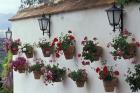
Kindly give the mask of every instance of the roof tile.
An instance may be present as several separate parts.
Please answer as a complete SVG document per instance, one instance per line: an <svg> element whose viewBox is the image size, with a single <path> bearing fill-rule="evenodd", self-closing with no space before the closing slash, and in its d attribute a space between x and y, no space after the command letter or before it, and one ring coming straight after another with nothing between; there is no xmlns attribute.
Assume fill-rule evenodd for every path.
<svg viewBox="0 0 140 93"><path fill-rule="evenodd" d="M113 3L115 1L113 0L64 0L64 1L56 5L50 6L46 5L48 4L35 8L28 8L20 11L14 16L10 19L8 20L12 21L24 19L30 18L37 17L43 14L43 13L46 14L55 14L64 12L68 12L81 10L88 9L95 7L109 5Z"/></svg>

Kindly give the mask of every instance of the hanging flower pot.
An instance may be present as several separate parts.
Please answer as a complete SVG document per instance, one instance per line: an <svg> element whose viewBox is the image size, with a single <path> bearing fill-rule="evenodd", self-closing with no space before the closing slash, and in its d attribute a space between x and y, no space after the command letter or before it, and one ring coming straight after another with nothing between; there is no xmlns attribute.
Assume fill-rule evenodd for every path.
<svg viewBox="0 0 140 93"><path fill-rule="evenodd" d="M66 59L72 59L75 53L75 46L70 46L65 50L64 51L64 55Z"/></svg>
<svg viewBox="0 0 140 93"><path fill-rule="evenodd" d="M51 71L52 75L51 73L52 77L52 82L60 82L64 79L66 72L67 71L63 68L59 68L58 65L57 63L57 65L53 65L51 68L49 64L46 68L49 72L50 70L49 74Z"/></svg>
<svg viewBox="0 0 140 93"><path fill-rule="evenodd" d="M32 58L33 56L33 52L28 53L30 52L25 52L26 57L28 58Z"/></svg>
<svg viewBox="0 0 140 93"><path fill-rule="evenodd" d="M87 77L87 72L86 71L82 69L78 69L77 71L74 71L68 74L68 75L72 80L76 82L77 87L84 87L84 85L88 78Z"/></svg>
<svg viewBox="0 0 140 93"><path fill-rule="evenodd" d="M21 68L23 69L18 69L18 72L21 73L25 73L25 68Z"/></svg>
<svg viewBox="0 0 140 93"><path fill-rule="evenodd" d="M94 59L94 61L98 61L99 59L102 55L102 51L103 51L102 47L98 46L95 46L96 50L96 52L92 53L92 55Z"/></svg>
<svg viewBox="0 0 140 93"><path fill-rule="evenodd" d="M25 73L25 72L28 68L28 64L26 62L25 64L21 63L20 67L18 68L18 72L21 73Z"/></svg>
<svg viewBox="0 0 140 93"><path fill-rule="evenodd" d="M24 52L27 58L32 58L33 56L33 46L27 43L28 44L24 44L22 48L22 52Z"/></svg>
<svg viewBox="0 0 140 93"><path fill-rule="evenodd" d="M11 48L11 51L13 55L17 55L18 51L18 48Z"/></svg>
<svg viewBox="0 0 140 93"><path fill-rule="evenodd" d="M123 58L124 59L128 59L132 58L136 56L136 51L137 47L140 47L140 43L136 41L136 39L132 37L132 33L129 32L125 29L121 34L116 37L113 38L112 43L111 41L108 45L108 48L110 46L114 48L113 52L112 50L111 53L114 59L115 60Z"/></svg>
<svg viewBox="0 0 140 93"><path fill-rule="evenodd" d="M130 43L126 49L125 52L126 52L123 56L124 59L128 59L132 58L136 56L136 44L134 43Z"/></svg>
<svg viewBox="0 0 140 93"><path fill-rule="evenodd" d="M90 63L91 61L91 63L95 61L98 61L102 55L103 51L102 47L98 46L99 42L98 44L97 39L98 38L94 37L93 40L89 40L86 36L83 41L81 43L83 46L83 50L81 54L84 61L85 60L89 60ZM84 65L83 62L82 64Z"/></svg>
<svg viewBox="0 0 140 93"><path fill-rule="evenodd" d="M33 60L37 63L29 67L29 72L33 72L35 80L36 79L40 79L41 75L43 75L43 73L44 73L42 69L44 66L43 60L41 59L35 59Z"/></svg>
<svg viewBox="0 0 140 93"><path fill-rule="evenodd" d="M28 67L26 59L23 57L17 57L16 60L12 61L14 60L11 61L11 67L15 70L13 71L18 71L20 73L25 73L26 68Z"/></svg>
<svg viewBox="0 0 140 93"><path fill-rule="evenodd" d="M18 48L21 44L20 39L14 40L14 41L10 39L5 39L5 41L3 43L4 47L3 47L6 53L10 50L11 50L12 54L15 55L18 53Z"/></svg>
<svg viewBox="0 0 140 93"><path fill-rule="evenodd" d="M84 87L85 81L76 81L77 88L78 87Z"/></svg>
<svg viewBox="0 0 140 93"><path fill-rule="evenodd" d="M43 56L46 57L50 57L51 53L51 49L49 48L41 48L43 53Z"/></svg>
<svg viewBox="0 0 140 93"><path fill-rule="evenodd" d="M118 78L116 77L120 74L119 73L118 71L113 71L113 68L109 66L105 66L102 68L97 67L96 69L96 73L100 74L99 75L99 79L102 80L103 80L103 82L104 88L106 92L113 92L115 87L117 86L118 82Z"/></svg>
<svg viewBox="0 0 140 93"><path fill-rule="evenodd" d="M118 81L118 79L116 78L110 81L103 81L104 88L106 92L113 92L116 85L117 85Z"/></svg>
<svg viewBox="0 0 140 93"><path fill-rule="evenodd" d="M33 71L34 77L36 79L40 79L41 75L42 75L41 71Z"/></svg>
<svg viewBox="0 0 140 93"><path fill-rule="evenodd" d="M61 54L62 50L66 59L72 59L75 53L75 45L74 47L75 43L75 38L72 34L72 31L68 31L68 34L64 34L62 33L60 37L58 38L60 39L54 38L52 45L55 44L56 44L56 48L55 53L56 51L56 57L58 58L60 56L59 53Z"/></svg>
<svg viewBox="0 0 140 93"><path fill-rule="evenodd" d="M50 57L51 54L53 50L53 45L55 44L53 44L46 39L47 38L44 38L40 39L40 40L38 44L41 49L42 49L43 55L45 57Z"/></svg>
<svg viewBox="0 0 140 93"><path fill-rule="evenodd" d="M55 78L55 77L51 80L54 82L61 82L63 80L60 78Z"/></svg>

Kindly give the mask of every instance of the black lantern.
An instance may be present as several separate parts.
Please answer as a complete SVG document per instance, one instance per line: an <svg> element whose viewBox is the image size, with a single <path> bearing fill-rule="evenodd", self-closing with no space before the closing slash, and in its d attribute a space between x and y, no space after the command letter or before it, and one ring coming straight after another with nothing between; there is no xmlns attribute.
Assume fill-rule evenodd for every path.
<svg viewBox="0 0 140 93"><path fill-rule="evenodd" d="M12 39L12 32L9 27L8 30L6 32L6 39Z"/></svg>
<svg viewBox="0 0 140 93"><path fill-rule="evenodd" d="M39 24L40 28L40 31L41 29L43 31L43 36L44 34L44 33L48 33L48 34L50 38L50 14L48 18L44 15L46 14L43 14L41 18L38 19ZM47 30L47 31L46 32L46 30Z"/></svg>
<svg viewBox="0 0 140 93"><path fill-rule="evenodd" d="M118 8L115 4L114 2L114 5L110 8L106 10L109 22L112 27L113 25L113 31L117 30L116 29L116 26L119 26L119 30L120 28L122 32L123 28L123 8L122 4L120 8ZM121 20L121 24L120 22Z"/></svg>

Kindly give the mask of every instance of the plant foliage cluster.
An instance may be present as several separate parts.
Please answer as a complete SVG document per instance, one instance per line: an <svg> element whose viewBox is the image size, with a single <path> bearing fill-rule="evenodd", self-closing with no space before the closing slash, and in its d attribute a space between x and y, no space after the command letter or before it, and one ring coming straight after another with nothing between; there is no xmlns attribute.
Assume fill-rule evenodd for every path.
<svg viewBox="0 0 140 93"><path fill-rule="evenodd" d="M140 0L117 0L117 3L123 5L125 5L131 2L140 2Z"/></svg>
<svg viewBox="0 0 140 93"><path fill-rule="evenodd" d="M78 69L77 71L72 71L74 72L69 73L69 77L74 81L87 81L87 75L86 71L82 69Z"/></svg>
<svg viewBox="0 0 140 93"><path fill-rule="evenodd" d="M133 91L131 92L135 92L139 90L140 90L140 64L136 65L135 64L134 71L129 68L127 72L128 74L126 80L127 83L129 83L130 89Z"/></svg>

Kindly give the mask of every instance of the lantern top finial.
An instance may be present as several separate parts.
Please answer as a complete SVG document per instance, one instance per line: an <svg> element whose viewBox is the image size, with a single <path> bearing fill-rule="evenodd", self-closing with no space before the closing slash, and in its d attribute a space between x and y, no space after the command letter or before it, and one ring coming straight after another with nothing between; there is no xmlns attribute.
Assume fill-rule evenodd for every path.
<svg viewBox="0 0 140 93"><path fill-rule="evenodd" d="M10 31L10 28L8 26L8 31Z"/></svg>
<svg viewBox="0 0 140 93"><path fill-rule="evenodd" d="M112 7L106 10L107 12L116 11L122 11L122 8L117 7L115 2Z"/></svg>

